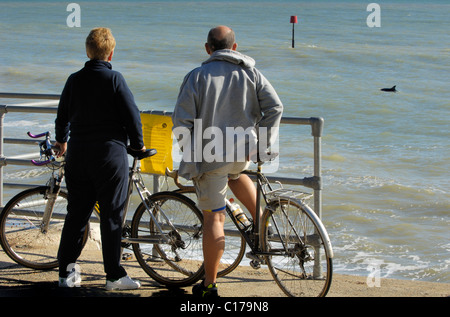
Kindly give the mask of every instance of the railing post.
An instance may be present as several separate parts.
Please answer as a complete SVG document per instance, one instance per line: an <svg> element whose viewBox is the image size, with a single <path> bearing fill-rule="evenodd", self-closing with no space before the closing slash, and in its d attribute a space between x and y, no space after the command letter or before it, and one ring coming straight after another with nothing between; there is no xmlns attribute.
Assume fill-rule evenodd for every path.
<svg viewBox="0 0 450 317"><path fill-rule="evenodd" d="M160 176L156 174L153 174L153 191L151 192L155 193L159 191L160 190L159 185Z"/></svg>
<svg viewBox="0 0 450 317"><path fill-rule="evenodd" d="M314 190L314 210L320 219L322 216L322 193L321 156L321 139L323 128L324 122L323 118L312 117L314 118L310 118L311 125L312 129L312 133L314 140L314 176L318 181L318 186Z"/></svg>
<svg viewBox="0 0 450 317"><path fill-rule="evenodd" d="M3 168L4 164L3 145L4 141L3 140L4 135L3 132L3 124L6 111L7 113L6 106L7 105L0 105L0 161L0 207L3 207Z"/></svg>
<svg viewBox="0 0 450 317"><path fill-rule="evenodd" d="M314 141L314 177L318 179L318 185L314 189L314 210L319 218L322 219L322 190L321 167L321 139L323 128L323 118L310 118L310 121L312 129L312 133ZM316 248L315 251L316 252L314 262L313 277L319 279L323 276L322 272L322 268L320 264L321 251L320 248Z"/></svg>

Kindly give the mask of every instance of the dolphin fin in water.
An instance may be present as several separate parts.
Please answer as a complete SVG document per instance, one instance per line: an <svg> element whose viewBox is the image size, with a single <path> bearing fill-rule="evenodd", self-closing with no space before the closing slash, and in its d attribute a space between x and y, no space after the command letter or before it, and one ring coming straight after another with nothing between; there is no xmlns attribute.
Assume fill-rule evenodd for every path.
<svg viewBox="0 0 450 317"><path fill-rule="evenodd" d="M396 89L396 85L392 86L394 87L388 88L384 88L380 89L381 91L390 92L394 92L398 91Z"/></svg>

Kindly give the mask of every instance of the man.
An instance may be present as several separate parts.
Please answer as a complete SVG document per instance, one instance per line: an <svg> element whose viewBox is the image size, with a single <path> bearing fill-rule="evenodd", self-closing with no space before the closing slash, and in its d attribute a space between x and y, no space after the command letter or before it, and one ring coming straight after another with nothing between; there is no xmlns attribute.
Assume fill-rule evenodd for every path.
<svg viewBox="0 0 450 317"><path fill-rule="evenodd" d="M219 264L224 248L224 234L225 202L228 180L231 189L252 214L255 220L256 193L255 186L246 175L239 174L249 166L249 157L255 156L255 148L265 143L267 147L256 149L264 153L271 145L277 133L272 134L272 128L277 128L281 119L283 106L274 89L265 77L254 67L255 61L251 58L236 51L237 47L233 30L226 26L219 26L210 30L205 48L210 57L203 64L186 75L182 84L172 118L174 125L174 132L184 153L179 169L180 175L188 179L192 179L196 188L199 208L203 210L204 219L203 248L205 271L205 280L193 288L194 295L207 296L217 296L216 278ZM234 136L230 137L230 132L247 131L245 138ZM257 128L265 133L256 138Z"/></svg>
<svg viewBox="0 0 450 317"><path fill-rule="evenodd" d="M128 173L129 169L126 148L129 140L132 149L145 151L140 114L133 97L123 77L119 72L113 71L110 63L114 52L115 40L108 28L96 28L91 31L86 40L86 51L90 61L86 62L85 67L69 77L62 92L55 122L56 144L61 149L59 157L67 151L65 168L68 193L67 215L61 238L58 254L59 266L59 286L64 287L79 286L80 278L73 272L68 272L80 255L82 248L81 241L94 206L98 201L100 208L100 224L104 267L106 275L106 290L140 288L140 283L131 279L120 264L123 213L127 192Z"/></svg>

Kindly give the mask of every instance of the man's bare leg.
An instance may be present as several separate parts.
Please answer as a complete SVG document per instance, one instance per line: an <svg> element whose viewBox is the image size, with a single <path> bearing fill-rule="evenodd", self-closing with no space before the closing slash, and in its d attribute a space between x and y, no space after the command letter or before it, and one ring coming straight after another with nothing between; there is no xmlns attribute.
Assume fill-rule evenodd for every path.
<svg viewBox="0 0 450 317"><path fill-rule="evenodd" d="M203 231L203 249L205 273L205 286L216 282L216 280L219 264L224 251L225 243L224 225L225 217L225 211L217 212L203 211L204 220Z"/></svg>
<svg viewBox="0 0 450 317"><path fill-rule="evenodd" d="M242 173L239 178L235 180L229 180L228 185L231 190L236 197L245 207L251 214L253 219L257 218L256 217L256 211L257 193L255 185L248 175Z"/></svg>

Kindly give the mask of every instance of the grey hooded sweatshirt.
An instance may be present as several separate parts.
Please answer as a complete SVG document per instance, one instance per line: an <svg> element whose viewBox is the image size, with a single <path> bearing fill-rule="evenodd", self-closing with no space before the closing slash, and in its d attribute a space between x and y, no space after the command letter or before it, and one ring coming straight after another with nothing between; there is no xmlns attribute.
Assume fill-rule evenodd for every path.
<svg viewBox="0 0 450 317"><path fill-rule="evenodd" d="M282 114L283 106L277 94L271 84L255 67L255 61L250 57L235 51L226 49L216 51L199 67L194 69L185 76L172 117L174 134L177 138L183 155L179 168L179 174L183 177L189 179L199 176L205 172L214 170L232 162L243 161L256 156L256 151L263 153L267 151L278 136L278 129Z"/></svg>

